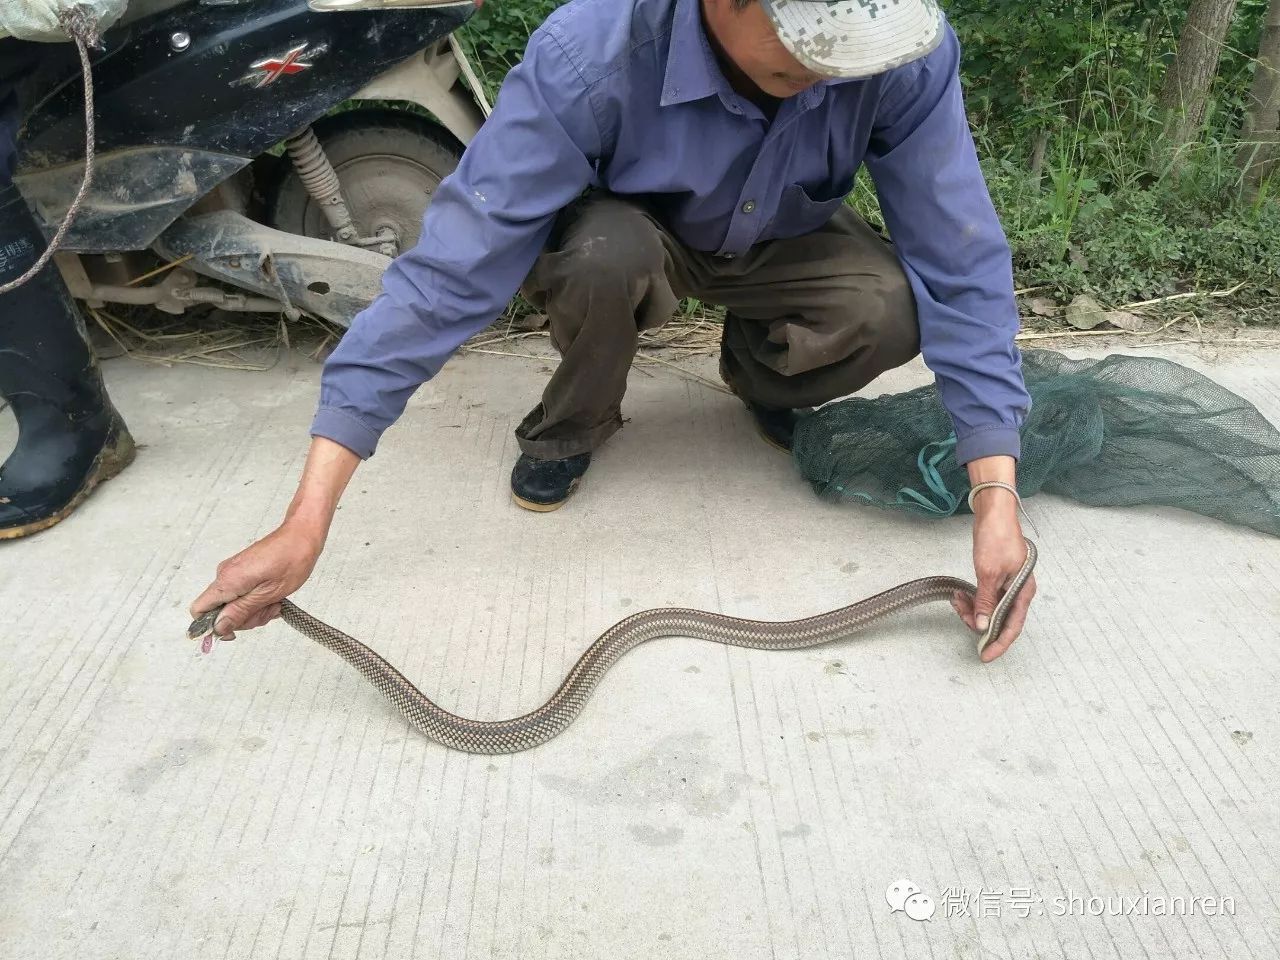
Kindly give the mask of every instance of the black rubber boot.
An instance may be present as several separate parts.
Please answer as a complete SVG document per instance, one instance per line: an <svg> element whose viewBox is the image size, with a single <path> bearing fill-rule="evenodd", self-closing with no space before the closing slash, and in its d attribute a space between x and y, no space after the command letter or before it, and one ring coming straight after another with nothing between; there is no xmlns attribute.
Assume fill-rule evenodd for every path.
<svg viewBox="0 0 1280 960"><path fill-rule="evenodd" d="M586 453L564 459L554 460L541 460L522 453L513 469L511 480L513 497L518 505L532 511L549 512L558 509L571 495L590 465L591 453Z"/></svg>
<svg viewBox="0 0 1280 960"><path fill-rule="evenodd" d="M119 473L135 457L134 440L109 400L79 310L52 262L26 284L0 297L0 397L9 403L18 422L19 438L15 449L0 468L0 539L16 538L48 528L71 513L97 484ZM45 249L44 238L16 187L0 189L0 285L25 273Z"/></svg>

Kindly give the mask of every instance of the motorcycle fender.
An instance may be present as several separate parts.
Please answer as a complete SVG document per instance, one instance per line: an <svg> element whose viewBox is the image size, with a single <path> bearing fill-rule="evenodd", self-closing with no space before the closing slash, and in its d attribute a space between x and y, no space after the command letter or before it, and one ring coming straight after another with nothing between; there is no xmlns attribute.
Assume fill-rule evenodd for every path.
<svg viewBox="0 0 1280 960"><path fill-rule="evenodd" d="M250 163L243 157L189 148L159 145L147 148L122 149L100 157L95 164L93 187L61 249L85 253L143 250L158 233L198 199ZM13 179L51 236L65 219L85 174L82 162L23 170Z"/></svg>
<svg viewBox="0 0 1280 960"><path fill-rule="evenodd" d="M389 100L415 103L432 113L464 146L469 143L491 110L478 79L455 37L450 34L448 41L408 59L386 71L351 96L355 100Z"/></svg>

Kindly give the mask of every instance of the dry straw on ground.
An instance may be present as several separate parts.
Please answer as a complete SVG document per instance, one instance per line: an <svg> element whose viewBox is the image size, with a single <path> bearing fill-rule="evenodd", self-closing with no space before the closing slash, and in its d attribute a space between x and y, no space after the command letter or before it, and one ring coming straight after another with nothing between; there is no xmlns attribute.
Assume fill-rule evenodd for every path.
<svg viewBox="0 0 1280 960"><path fill-rule="evenodd" d="M199 309L175 318L147 308L89 309L90 317L122 356L166 365L180 363L249 371L269 370L289 356L294 345L305 348L311 361L321 362L343 334L338 326L310 317L291 324L280 317ZM1115 310L1141 319L1144 327L1127 331L1106 325L1085 331L1066 327L1059 315L1026 315L1019 343L1064 347L1074 342L1147 347L1178 345L1237 346L1280 344L1280 332L1261 326L1274 319L1269 307L1231 313L1225 307L1239 286L1227 290L1186 293L1118 306ZM689 300L678 315L661 328L641 333L636 368L644 376L655 370L668 370L725 393L724 384L681 365L688 358L717 354L722 331L720 311ZM462 352L547 362L556 359L544 318L518 298L501 319L463 345ZM1187 307L1204 303L1214 306L1209 322ZM1016 291L1021 296L1036 293L1043 287Z"/></svg>

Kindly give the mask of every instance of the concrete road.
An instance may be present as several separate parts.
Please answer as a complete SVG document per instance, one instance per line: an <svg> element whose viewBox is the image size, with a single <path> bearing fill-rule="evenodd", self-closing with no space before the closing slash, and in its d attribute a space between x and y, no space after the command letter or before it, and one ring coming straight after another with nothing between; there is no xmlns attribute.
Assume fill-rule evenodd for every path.
<svg viewBox="0 0 1280 960"><path fill-rule="evenodd" d="M997 665L978 664L969 635L947 607L917 611L861 640L793 655L749 652L671 638L628 655L569 732L539 750L507 758L466 757L422 740L343 662L276 623L200 659L184 637L188 606L222 559L275 527L294 489L317 391L318 367L301 358L264 374L114 360L106 374L143 448L136 464L58 528L0 551L0 958L726 958L1272 958L1280 955L1280 658L1280 541L1170 509L1095 510L1045 496L1028 501L1042 553L1039 596L1025 638ZM627 613L676 604L773 620L817 613L929 572L970 576L968 522L914 520L819 502L784 457L760 443L736 400L656 366L633 375L625 429L599 456L578 496L559 514L530 515L508 499L513 427L536 399L550 362L469 355L424 389L349 490L321 565L296 601L377 648L442 705L481 718L516 714L542 701L591 639ZM1280 421L1280 352L1172 356L1205 369ZM923 381L916 365L875 387L875 394ZM15 436L3 421L0 452Z"/></svg>

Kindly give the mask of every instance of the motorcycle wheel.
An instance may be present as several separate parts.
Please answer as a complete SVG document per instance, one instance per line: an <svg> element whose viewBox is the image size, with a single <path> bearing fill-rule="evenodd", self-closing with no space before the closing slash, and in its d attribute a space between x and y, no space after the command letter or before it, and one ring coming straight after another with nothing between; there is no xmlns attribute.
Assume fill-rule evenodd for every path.
<svg viewBox="0 0 1280 960"><path fill-rule="evenodd" d="M436 188L456 167L464 149L447 131L421 116L388 110L353 110L319 121L312 127L337 175L352 218L363 236L374 236L379 229L389 227L398 239L397 253L411 248L419 238L424 213ZM267 222L276 229L320 239L331 239L331 228L316 201L310 196L286 155L280 165L281 171L268 197Z"/></svg>

